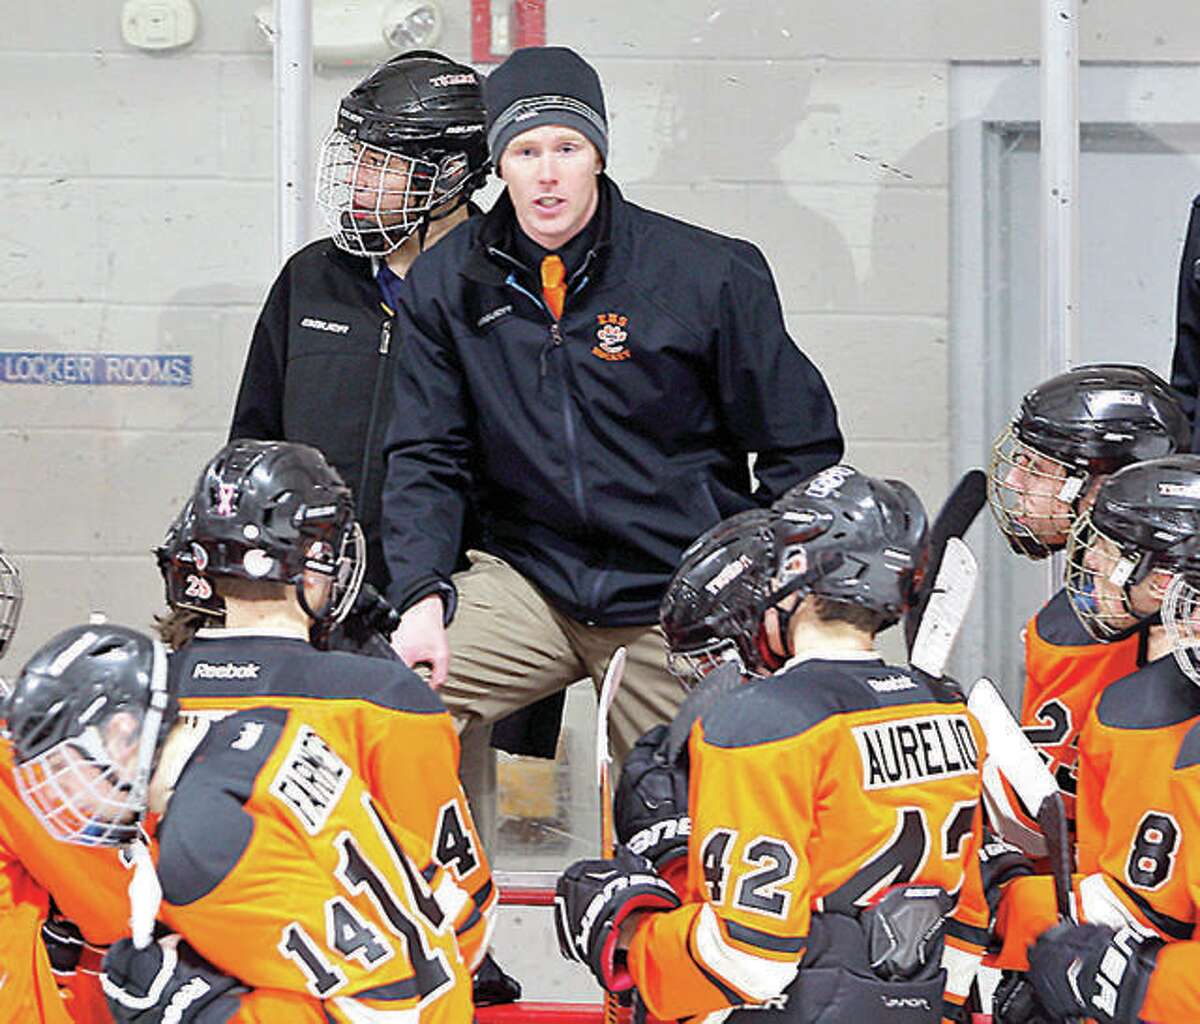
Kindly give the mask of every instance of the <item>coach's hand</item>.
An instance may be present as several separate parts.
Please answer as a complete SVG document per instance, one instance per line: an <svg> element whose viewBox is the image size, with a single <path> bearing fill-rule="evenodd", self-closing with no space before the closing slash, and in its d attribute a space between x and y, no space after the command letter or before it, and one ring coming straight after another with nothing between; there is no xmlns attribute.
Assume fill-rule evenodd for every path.
<svg viewBox="0 0 1200 1024"><path fill-rule="evenodd" d="M671 910L681 905L672 888L655 874L649 860L621 847L614 859L580 860L569 866L559 879L556 887L555 920L560 950L565 958L582 962L590 968L602 987L618 994L633 987L633 981L624 962L624 953L617 949L621 925L633 912Z"/></svg>
<svg viewBox="0 0 1200 1024"><path fill-rule="evenodd" d="M105 956L101 982L113 1019L119 1024L148 1024L159 1021L174 1021L183 1024L227 1020L237 1008L240 994L248 990L235 979L223 974L206 962L176 935L168 935L139 950L130 939L123 939L113 945Z"/></svg>
<svg viewBox="0 0 1200 1024"><path fill-rule="evenodd" d="M411 606L401 615L399 623L391 638L392 647L404 662L412 668L424 663L430 667L429 685L435 690L439 689L446 681L449 659L449 647L444 621L444 606L442 598L437 594L430 594Z"/></svg>
<svg viewBox="0 0 1200 1024"><path fill-rule="evenodd" d="M1061 924L1042 934L1029 952L1029 977L1043 1006L1053 1015L1060 1018L1091 1018L1103 1024L1135 1024L1145 996L1158 952L1164 944L1161 940L1141 935L1127 928L1115 933L1111 928L1088 924L1083 925Z"/></svg>

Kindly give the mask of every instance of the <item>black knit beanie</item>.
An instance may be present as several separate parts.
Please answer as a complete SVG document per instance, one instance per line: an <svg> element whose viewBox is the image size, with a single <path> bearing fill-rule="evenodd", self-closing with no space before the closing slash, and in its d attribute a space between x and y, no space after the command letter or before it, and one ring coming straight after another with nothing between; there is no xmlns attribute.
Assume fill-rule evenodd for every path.
<svg viewBox="0 0 1200 1024"><path fill-rule="evenodd" d="M497 169L506 146L517 135L532 128L547 125L563 125L581 132L598 150L603 162L607 161L608 127L602 86L597 72L573 50L563 47L529 47L516 50L485 79L484 98L487 114L487 139L492 162Z"/></svg>

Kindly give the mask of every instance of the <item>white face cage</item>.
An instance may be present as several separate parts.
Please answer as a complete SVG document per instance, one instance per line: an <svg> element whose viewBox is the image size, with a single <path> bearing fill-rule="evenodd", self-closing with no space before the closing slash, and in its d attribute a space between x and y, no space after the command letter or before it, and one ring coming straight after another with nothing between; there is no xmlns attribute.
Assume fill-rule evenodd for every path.
<svg viewBox="0 0 1200 1024"><path fill-rule="evenodd" d="M352 254L366 256L384 256L401 246L417 229L430 212L458 194L466 183L467 157L463 153L436 163L396 153L352 139L335 128L323 142L319 162L316 199L337 246Z"/></svg>
<svg viewBox="0 0 1200 1024"><path fill-rule="evenodd" d="M344 620L352 608L359 593L365 574L367 555L365 536L359 523L355 520L351 530L346 532L337 560L330 599L331 612L328 620L331 625L337 625Z"/></svg>
<svg viewBox="0 0 1200 1024"><path fill-rule="evenodd" d="M1172 653L1181 671L1196 684L1200 685L1200 589L1186 575L1178 574L1168 587L1164 598L1161 615Z"/></svg>
<svg viewBox="0 0 1200 1024"><path fill-rule="evenodd" d="M744 676L749 674L734 642L728 639L720 639L700 647L682 651L667 650L667 665L669 670L686 688L690 689L697 685L709 674L722 664L732 662L737 665L740 673Z"/></svg>
<svg viewBox="0 0 1200 1024"><path fill-rule="evenodd" d="M1130 583L1139 564L1140 555L1123 551L1119 543L1096 528L1089 511L1080 516L1072 530L1067 545L1064 583L1075 614L1090 635L1102 642L1115 640L1155 612L1163 599L1171 575L1163 571L1152 572L1146 579ZM1135 589L1144 609L1135 608L1133 596Z"/></svg>
<svg viewBox="0 0 1200 1024"><path fill-rule="evenodd" d="M20 574L11 561L0 550L0 657L2 657L15 632L19 618L23 597L23 592Z"/></svg>
<svg viewBox="0 0 1200 1024"><path fill-rule="evenodd" d="M82 731L14 768L14 779L21 798L54 839L76 845L109 847L125 845L137 838L148 801L149 784L163 718L168 702L166 649L155 640L150 702L139 722L134 709L124 709L105 720L89 724L81 721Z"/></svg>
<svg viewBox="0 0 1200 1024"><path fill-rule="evenodd" d="M1074 503L1085 488L1088 479L1075 467L1036 451L1019 439L1010 424L993 443L987 482L988 501L996 523L1015 551L1034 559L1042 558L1065 544L1075 518Z"/></svg>

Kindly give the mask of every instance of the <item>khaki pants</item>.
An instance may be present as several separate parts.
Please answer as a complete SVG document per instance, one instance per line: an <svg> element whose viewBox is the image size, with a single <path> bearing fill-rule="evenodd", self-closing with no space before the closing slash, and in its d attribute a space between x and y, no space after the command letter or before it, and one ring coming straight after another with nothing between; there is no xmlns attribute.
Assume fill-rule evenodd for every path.
<svg viewBox="0 0 1200 1024"><path fill-rule="evenodd" d="M618 645L628 648L625 675L609 716L609 734L615 760L622 760L638 737L654 725L669 721L685 694L680 682L667 671L663 634L657 625L618 627L587 626L555 610L521 574L497 557L475 550L468 552L471 567L453 577L458 593L458 609L448 632L451 656L447 681L439 691L460 732L462 748L461 776L485 845L495 842L495 761L488 744L492 723L505 715L589 676L598 690L611 655Z"/></svg>

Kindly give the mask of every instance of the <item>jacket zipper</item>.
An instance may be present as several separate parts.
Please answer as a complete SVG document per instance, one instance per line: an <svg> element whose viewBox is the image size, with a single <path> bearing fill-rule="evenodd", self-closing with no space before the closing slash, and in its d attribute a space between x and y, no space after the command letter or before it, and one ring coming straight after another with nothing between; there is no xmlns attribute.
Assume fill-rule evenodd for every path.
<svg viewBox="0 0 1200 1024"><path fill-rule="evenodd" d="M371 407L364 444L359 481L359 490L356 496L356 518L362 519L367 491L368 474L374 460L372 459L373 449L372 443L380 410L388 360L393 319L389 317L381 325L378 351L379 361L377 366Z"/></svg>

